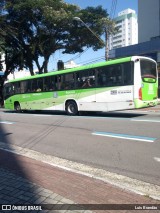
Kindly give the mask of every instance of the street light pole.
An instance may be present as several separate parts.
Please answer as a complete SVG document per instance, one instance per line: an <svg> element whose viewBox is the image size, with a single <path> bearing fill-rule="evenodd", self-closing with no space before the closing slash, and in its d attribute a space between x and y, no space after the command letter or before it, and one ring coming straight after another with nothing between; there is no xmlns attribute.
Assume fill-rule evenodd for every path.
<svg viewBox="0 0 160 213"><path fill-rule="evenodd" d="M95 35L97 34L91 30L86 24L85 22L78 17L74 17L73 19L77 21L79 21L84 24L87 29L101 42L105 47L105 59L108 60L108 52L106 51L108 51L107 47L107 43L106 43L101 39L97 36L99 35Z"/></svg>
<svg viewBox="0 0 160 213"><path fill-rule="evenodd" d="M109 40L108 35L108 31L105 27L105 57L106 61L108 61L109 55L109 48L108 44Z"/></svg>

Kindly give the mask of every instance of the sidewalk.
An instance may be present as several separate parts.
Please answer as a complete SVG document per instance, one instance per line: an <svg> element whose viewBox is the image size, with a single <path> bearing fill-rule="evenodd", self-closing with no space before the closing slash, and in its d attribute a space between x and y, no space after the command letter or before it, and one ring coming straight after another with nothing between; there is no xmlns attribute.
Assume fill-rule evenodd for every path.
<svg viewBox="0 0 160 213"><path fill-rule="evenodd" d="M159 104L155 106L146 108L142 108L138 109L136 109L140 111L153 112L160 112L160 102L159 100Z"/></svg>
<svg viewBox="0 0 160 213"><path fill-rule="evenodd" d="M8 151L0 150L0 204L8 204L19 205L19 211L15 210L17 208L12 206L13 210L11 211L0 211L1 212L55 212L70 213L68 212L76 213L80 212L85 213L97 212L100 213L104 212L107 213L111 212L113 213L122 212L126 213L138 211L136 210L128 210L131 209L140 208L146 204L153 208L155 204L160 204L160 201L159 201L124 190L99 180L58 168L42 162L20 155ZM46 210L23 211L20 205L28 205L26 204L34 205L39 204L43 206L45 204L53 204L51 205L46 205ZM80 209L74 208L74 204L98 204L98 206L87 205ZM133 204L136 206L125 206L123 211L120 210L123 205L117 206L115 204ZM148 213L155 212L153 213L160 212L160 210L150 210L140 211L143 212ZM58 204L55 210L47 210L47 207L54 207L54 204ZM112 206L104 206L99 204L114 204ZM118 211L110 209L114 208L119 209ZM59 204L73 204L71 205L61 205ZM90 206L92 208L87 210ZM160 209L159 205L157 209ZM71 212L70 208L73 209ZM58 210L59 208L63 210Z"/></svg>
<svg viewBox="0 0 160 213"><path fill-rule="evenodd" d="M131 212L132 213L136 212L145 206L150 208L155 207L158 203L158 210L150 209L151 210L140 211L147 213L160 212L160 201L152 199L146 196L140 195L120 188L103 181L99 180L59 168L25 156L11 152L5 151L0 149L0 208L1 210L1 205L14 205L10 207L13 209L9 211L4 210L0 212L15 212L13 213L22 212L37 212L58 213L56 212L65 213L90 213L94 212L101 213L127 213ZM141 110L158 113L160 110L160 104L155 107L139 109ZM26 211L22 209L26 207L26 205L30 205L34 207L38 209ZM80 204L75 206L74 204ZM3 209L7 207L3 206ZM41 206L43 210L40 210ZM91 205L96 204L98 205Z"/></svg>

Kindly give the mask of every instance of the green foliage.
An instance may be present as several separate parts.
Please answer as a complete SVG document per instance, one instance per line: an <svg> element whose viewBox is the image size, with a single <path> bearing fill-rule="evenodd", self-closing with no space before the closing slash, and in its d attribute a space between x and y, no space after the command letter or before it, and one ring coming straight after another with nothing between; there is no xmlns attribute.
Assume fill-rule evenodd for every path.
<svg viewBox="0 0 160 213"><path fill-rule="evenodd" d="M28 68L33 76L33 64L35 63L40 73L47 72L48 63L50 56L58 50L63 50L63 54L67 53L71 54L79 52L83 52L83 48L90 47L94 50L98 50L104 46L95 36L91 34L83 23L72 20L76 16L80 17L88 27L94 31L99 36L104 34L106 25L102 24L102 19L109 20L108 17L107 11L100 6L96 7L88 7L82 10L77 5L68 4L61 0L17 0L11 1L7 0L0 3L0 26L2 30L0 30L0 38L2 42L0 42L0 47L6 55L6 75L15 70L16 69ZM43 58L43 64L39 63L39 57Z"/></svg>

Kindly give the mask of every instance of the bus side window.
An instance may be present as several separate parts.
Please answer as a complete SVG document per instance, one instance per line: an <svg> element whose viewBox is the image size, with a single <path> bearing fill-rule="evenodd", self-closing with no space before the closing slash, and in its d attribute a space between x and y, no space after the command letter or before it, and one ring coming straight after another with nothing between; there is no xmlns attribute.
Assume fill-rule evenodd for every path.
<svg viewBox="0 0 160 213"><path fill-rule="evenodd" d="M38 80L37 78L37 90L35 91L39 92L43 91L43 78L39 78Z"/></svg>
<svg viewBox="0 0 160 213"><path fill-rule="evenodd" d="M45 77L44 80L44 91L52 91L56 90L56 83L57 85L56 81L57 77L55 76L51 76L49 77Z"/></svg>
<svg viewBox="0 0 160 213"><path fill-rule="evenodd" d="M95 86L95 69L88 69L90 70L86 70L82 72L80 76L79 81L81 85L81 88L90 88Z"/></svg>
<svg viewBox="0 0 160 213"><path fill-rule="evenodd" d="M75 75L76 82L74 83L76 84L75 88L78 89L76 88L81 88L83 84L83 81L81 77L80 78L80 73L78 72L76 72Z"/></svg>
<svg viewBox="0 0 160 213"><path fill-rule="evenodd" d="M133 83L133 66L132 62L126 62L128 63L123 63L121 66L123 70L123 77L124 81L123 84L126 85L132 85Z"/></svg>
<svg viewBox="0 0 160 213"><path fill-rule="evenodd" d="M63 76L61 75L59 75L57 81L58 90L62 90L64 86L63 85Z"/></svg>
<svg viewBox="0 0 160 213"><path fill-rule="evenodd" d="M21 91L20 82L15 82L14 85L14 92L17 94L21 93Z"/></svg>
<svg viewBox="0 0 160 213"><path fill-rule="evenodd" d="M31 92L36 92L37 88L37 81L36 80L38 79L35 79L31 80Z"/></svg>
<svg viewBox="0 0 160 213"><path fill-rule="evenodd" d="M27 93L28 91L28 81L22 81L21 83L20 81L21 93Z"/></svg>
<svg viewBox="0 0 160 213"><path fill-rule="evenodd" d="M27 90L26 88L27 92L28 93L32 92L32 80L28 80L27 83Z"/></svg>
<svg viewBox="0 0 160 213"><path fill-rule="evenodd" d="M102 87L107 85L108 83L109 78L108 80L108 75L107 68L105 67L102 68L98 69L97 80L97 84L98 86L102 86Z"/></svg>
<svg viewBox="0 0 160 213"><path fill-rule="evenodd" d="M49 84L48 79L50 78L46 77L44 79L44 91L48 91L49 89Z"/></svg>
<svg viewBox="0 0 160 213"><path fill-rule="evenodd" d="M116 65L115 68L115 79L116 77L115 81L115 85L120 86L122 85L122 79L123 77L122 72L121 65Z"/></svg>
<svg viewBox="0 0 160 213"><path fill-rule="evenodd" d="M102 72L103 71L99 70L97 76L97 82L98 86L102 86L103 85L103 81Z"/></svg>
<svg viewBox="0 0 160 213"><path fill-rule="evenodd" d="M11 83L7 83L4 88L4 97L7 98L14 94L14 85Z"/></svg>
<svg viewBox="0 0 160 213"><path fill-rule="evenodd" d="M67 73L69 74L65 74L63 77L63 89L67 90L74 89L74 73Z"/></svg>

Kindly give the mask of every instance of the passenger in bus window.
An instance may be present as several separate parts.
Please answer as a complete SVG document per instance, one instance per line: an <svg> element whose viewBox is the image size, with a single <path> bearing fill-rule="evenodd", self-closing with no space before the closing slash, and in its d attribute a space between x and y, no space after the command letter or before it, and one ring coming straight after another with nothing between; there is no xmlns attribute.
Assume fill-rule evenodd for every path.
<svg viewBox="0 0 160 213"><path fill-rule="evenodd" d="M78 78L76 84L77 82L77 86L75 87L79 88L82 88L82 86L84 83L82 79L83 78Z"/></svg>
<svg viewBox="0 0 160 213"><path fill-rule="evenodd" d="M85 88L92 87L89 77L88 80L87 78L82 86L82 88Z"/></svg>

